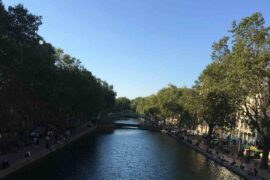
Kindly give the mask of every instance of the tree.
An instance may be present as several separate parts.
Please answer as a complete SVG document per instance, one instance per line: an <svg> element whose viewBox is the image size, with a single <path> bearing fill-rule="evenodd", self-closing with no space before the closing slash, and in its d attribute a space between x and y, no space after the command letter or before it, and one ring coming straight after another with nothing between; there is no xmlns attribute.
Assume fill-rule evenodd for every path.
<svg viewBox="0 0 270 180"><path fill-rule="evenodd" d="M158 107L160 112L160 116L163 121L164 126L165 124L165 119L168 118L179 118L179 116L182 110L182 107L179 102L179 98L181 94L181 93L177 87L173 85L168 85L168 87L162 89L156 94L157 102Z"/></svg>
<svg viewBox="0 0 270 180"><path fill-rule="evenodd" d="M229 99L229 97L226 92L220 91L213 91L206 94L201 95L199 96L200 100L199 99L200 105L198 111L199 116L201 117L204 122L206 122L209 128L208 133L208 138L210 141L212 133L215 127L224 128L230 127L231 128L235 125L235 121L234 110L230 104Z"/></svg>
<svg viewBox="0 0 270 180"><path fill-rule="evenodd" d="M183 98L182 99L183 94L188 95L190 91L185 88L177 88L177 87L173 85L169 85L168 87L162 89L155 94L144 98L140 97L133 100L132 101L132 108L136 110L138 113L147 115L156 121L156 123L167 125L165 123L166 118L176 118L178 121L178 125L184 126L184 124L189 126L189 127L193 126L194 128L195 120L195 116L192 111L191 108L189 109L185 109L184 107L191 107L190 102L187 97ZM191 92L190 95L192 94Z"/></svg>
<svg viewBox="0 0 270 180"><path fill-rule="evenodd" d="M270 27L266 27L264 19L260 13L254 13L252 16L243 18L238 24L235 20L232 26L230 37L225 37L216 43L213 44L213 50L212 57L213 61L204 71L200 77L197 86L201 94L206 94L215 92L219 92L220 89L227 94L229 98L229 103L237 114L254 130L258 132L258 136L264 144L263 157L261 161L261 168L268 168L268 157L270 146L270 73L269 65L270 63ZM228 46L229 39L231 39L232 45ZM234 118L237 115L233 115Z"/></svg>
<svg viewBox="0 0 270 180"><path fill-rule="evenodd" d="M268 157L270 146L270 116L269 112L270 108L270 71L269 67L270 61L270 27L266 27L262 14L258 13L254 13L252 16L244 18L238 23L234 22L231 30L233 41L231 56L231 59L227 61L231 64L230 69L230 78L228 78L231 87L235 90L236 100L242 104L241 109L241 115L245 117L246 121L250 126L253 129L257 131L264 145L263 156L260 167L265 169L268 168Z"/></svg>
<svg viewBox="0 0 270 180"><path fill-rule="evenodd" d="M81 64L80 60L65 53L63 50L54 48L51 44L45 41L38 33L38 29L42 23L41 16L34 15L21 5L10 7L6 10L1 0L0 1L0 98L0 118L1 124L0 131L6 133L8 137L14 136L15 141L19 133L28 134L33 127L41 125L44 126L53 125L63 129L74 125L70 119L79 119L84 122L95 119L101 114L112 110L114 106L116 94L113 89L113 86L95 76Z"/></svg>
<svg viewBox="0 0 270 180"><path fill-rule="evenodd" d="M11 36L20 43L22 43L25 41L32 41L40 38L40 37L37 33L39 27L42 23L41 20L41 16L32 15L32 14L28 12L28 10L22 5L20 4L13 7L10 6L8 9L8 12L11 19L11 25L10 23L11 31Z"/></svg>
<svg viewBox="0 0 270 180"><path fill-rule="evenodd" d="M198 114L201 119L206 122L209 128L208 133L208 138L210 141L212 133L215 127L224 128L232 128L236 123L235 115L236 111L235 104L231 96L229 88L225 83L228 75L225 61L229 57L228 55L230 52L227 45L228 38L224 37L219 41L212 46L213 50L212 55L213 62L206 67L200 76L198 82L197 80L196 88L198 92L197 100L199 105L198 110Z"/></svg>
<svg viewBox="0 0 270 180"><path fill-rule="evenodd" d="M199 101L198 97L199 95L195 88L179 88L179 91L181 91L181 95L178 101L179 101L179 105L180 103L182 107L182 110L180 114L179 124L179 128L195 129L200 122L200 118L198 113L199 107Z"/></svg>
<svg viewBox="0 0 270 180"><path fill-rule="evenodd" d="M131 103L129 99L125 97L120 97L116 99L115 108L116 111L120 112L124 111L128 111L131 110Z"/></svg>

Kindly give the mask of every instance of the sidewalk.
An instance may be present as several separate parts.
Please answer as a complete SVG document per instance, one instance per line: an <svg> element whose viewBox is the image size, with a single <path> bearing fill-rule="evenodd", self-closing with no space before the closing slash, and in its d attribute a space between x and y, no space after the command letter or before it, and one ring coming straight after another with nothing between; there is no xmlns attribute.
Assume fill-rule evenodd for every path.
<svg viewBox="0 0 270 180"><path fill-rule="evenodd" d="M18 170L26 166L43 157L44 157L57 150L85 135L96 130L97 127L88 127L84 126L86 127L80 127L69 137L67 141L60 143L59 144L56 140L52 140L50 143L50 149L46 148L46 143L44 138L40 141L39 145L33 145L28 147L24 147L15 153L8 154L4 155L0 155L0 162L5 159L9 161L10 167L4 169L0 169L0 179L5 177ZM27 151L31 151L31 155L30 157L26 157L24 156Z"/></svg>
<svg viewBox="0 0 270 180"><path fill-rule="evenodd" d="M179 137L170 133L166 133L175 139L180 142L186 145L199 152L208 158L220 164L228 169L245 178L245 179L254 180L262 179L266 180L270 180L270 171L268 170L263 170L258 167L260 161L256 160L251 160L250 163L242 163L243 167L244 165L244 169L240 168L241 163L240 159L238 159L227 154L221 153L219 150L218 153L215 149L211 149L211 153L207 152L207 150L208 146L202 141L199 146L196 146L197 140L188 138L191 140L191 143L187 141L189 139L186 137L184 137L184 140L179 138ZM254 176L249 175L248 170L251 169L253 170L254 166L254 164L257 164L256 170L257 168L258 173L256 177L253 175ZM230 163L235 162L235 165Z"/></svg>

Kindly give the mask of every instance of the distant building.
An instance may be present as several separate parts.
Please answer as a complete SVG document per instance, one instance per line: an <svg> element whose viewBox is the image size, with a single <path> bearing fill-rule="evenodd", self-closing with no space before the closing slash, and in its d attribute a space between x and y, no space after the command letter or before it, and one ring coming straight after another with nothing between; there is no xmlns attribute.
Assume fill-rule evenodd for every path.
<svg viewBox="0 0 270 180"><path fill-rule="evenodd" d="M208 127L207 123L203 122L201 123L196 127L195 131L200 135L202 135L208 133Z"/></svg>

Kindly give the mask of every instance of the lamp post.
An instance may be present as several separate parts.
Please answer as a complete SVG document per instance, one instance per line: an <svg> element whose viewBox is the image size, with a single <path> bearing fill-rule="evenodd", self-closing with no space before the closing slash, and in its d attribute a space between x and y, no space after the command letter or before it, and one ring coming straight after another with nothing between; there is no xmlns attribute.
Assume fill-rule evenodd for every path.
<svg viewBox="0 0 270 180"><path fill-rule="evenodd" d="M44 41L43 40L39 40L39 44L42 45L44 44Z"/></svg>

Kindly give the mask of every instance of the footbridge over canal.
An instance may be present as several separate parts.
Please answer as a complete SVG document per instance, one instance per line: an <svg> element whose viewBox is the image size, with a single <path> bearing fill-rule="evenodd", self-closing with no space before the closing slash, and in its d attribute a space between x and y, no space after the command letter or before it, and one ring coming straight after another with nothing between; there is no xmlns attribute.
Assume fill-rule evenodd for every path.
<svg viewBox="0 0 270 180"><path fill-rule="evenodd" d="M112 123L118 128L139 128L142 126L138 123L133 123L135 122L131 123L127 123L115 121L115 122Z"/></svg>
<svg viewBox="0 0 270 180"><path fill-rule="evenodd" d="M110 114L111 123L115 125L118 128L131 128L148 129L159 129L157 124L156 124L154 120L149 117L148 116L132 112L117 112L119 113L114 113Z"/></svg>

